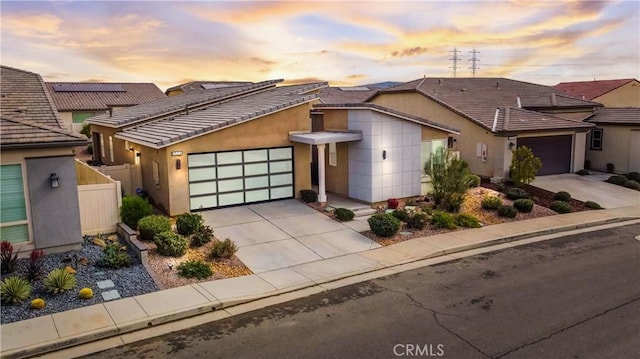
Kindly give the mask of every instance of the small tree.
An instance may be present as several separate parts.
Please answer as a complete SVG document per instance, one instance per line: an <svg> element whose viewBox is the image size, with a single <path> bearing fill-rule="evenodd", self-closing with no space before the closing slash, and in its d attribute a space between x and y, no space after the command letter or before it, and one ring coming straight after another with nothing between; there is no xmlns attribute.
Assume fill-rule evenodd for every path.
<svg viewBox="0 0 640 359"><path fill-rule="evenodd" d="M534 156L533 152L525 146L522 146L512 150L512 159L510 167L510 177L516 187L521 187L525 184L531 183L535 178L537 171L541 168L542 164L539 158Z"/></svg>
<svg viewBox="0 0 640 359"><path fill-rule="evenodd" d="M425 173L431 177L434 199L437 205L446 211L457 212L463 203L465 194L469 187L468 175L470 174L469 166L465 161L457 158L445 148L439 148L432 154L430 160L425 165L424 169Z"/></svg>

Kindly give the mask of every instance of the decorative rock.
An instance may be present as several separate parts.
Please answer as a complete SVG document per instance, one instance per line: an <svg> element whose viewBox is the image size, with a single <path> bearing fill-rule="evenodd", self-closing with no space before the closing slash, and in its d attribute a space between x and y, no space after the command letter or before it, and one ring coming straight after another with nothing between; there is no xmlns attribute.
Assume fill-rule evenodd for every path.
<svg viewBox="0 0 640 359"><path fill-rule="evenodd" d="M85 266L87 266L89 264L89 260L85 257L81 257L78 261L78 264Z"/></svg>
<svg viewBox="0 0 640 359"><path fill-rule="evenodd" d="M326 206L324 209L324 211L329 212L334 212L335 210L335 208L330 206Z"/></svg>
<svg viewBox="0 0 640 359"><path fill-rule="evenodd" d="M407 211L414 211L416 208L416 206L406 206L403 208Z"/></svg>
<svg viewBox="0 0 640 359"><path fill-rule="evenodd" d="M46 303L43 298L37 298L31 301L31 308L36 309L41 309L45 307Z"/></svg>
<svg viewBox="0 0 640 359"><path fill-rule="evenodd" d="M82 288L79 292L79 298L84 299L89 299L93 297L93 292L91 288Z"/></svg>
<svg viewBox="0 0 640 359"><path fill-rule="evenodd" d="M72 274L76 274L77 273L75 269L74 268L70 266L66 266L65 269L68 273Z"/></svg>
<svg viewBox="0 0 640 359"><path fill-rule="evenodd" d="M107 246L106 245L105 241L99 238L95 238L92 242L93 242L93 244L103 248Z"/></svg>
<svg viewBox="0 0 640 359"><path fill-rule="evenodd" d="M406 236L413 234L410 232L400 232L401 235Z"/></svg>
<svg viewBox="0 0 640 359"><path fill-rule="evenodd" d="M109 280L102 280L104 281L99 281L96 283L98 287L98 288L103 289L111 288L115 287L113 281Z"/></svg>
<svg viewBox="0 0 640 359"><path fill-rule="evenodd" d="M112 242L116 242L118 241L118 237L117 234L114 234L109 236L108 235L107 240Z"/></svg>
<svg viewBox="0 0 640 359"><path fill-rule="evenodd" d="M129 248L125 245L124 245L120 247L120 250L123 251L127 251L128 249Z"/></svg>
<svg viewBox="0 0 640 359"><path fill-rule="evenodd" d="M114 289L115 290L112 290L100 293L105 301L108 301L116 299L120 299L121 297L118 291Z"/></svg>

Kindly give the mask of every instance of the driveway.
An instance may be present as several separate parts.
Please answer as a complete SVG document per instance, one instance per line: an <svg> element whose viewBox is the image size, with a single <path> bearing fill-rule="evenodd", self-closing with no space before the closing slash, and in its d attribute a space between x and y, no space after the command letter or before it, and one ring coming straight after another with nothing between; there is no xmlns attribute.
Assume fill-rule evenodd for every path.
<svg viewBox="0 0 640 359"><path fill-rule="evenodd" d="M592 175L582 176L574 174L558 174L558 175L538 176L531 185L553 192L566 191L570 193L572 197L581 201L595 201L605 208L616 208L640 205L640 192L634 190L604 182L604 179L608 178L611 174L601 175Z"/></svg>
<svg viewBox="0 0 640 359"><path fill-rule="evenodd" d="M221 239L230 238L239 246L236 256L256 274L329 258L336 257L380 247L378 244L363 236L351 228L324 215L294 199L201 212L206 224L213 227L216 237Z"/></svg>

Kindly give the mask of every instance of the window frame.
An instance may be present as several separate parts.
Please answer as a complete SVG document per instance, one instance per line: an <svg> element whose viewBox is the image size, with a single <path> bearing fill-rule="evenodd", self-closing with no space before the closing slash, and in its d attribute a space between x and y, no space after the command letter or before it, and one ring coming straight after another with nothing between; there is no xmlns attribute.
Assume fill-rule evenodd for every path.
<svg viewBox="0 0 640 359"><path fill-rule="evenodd" d="M0 166L19 166L19 170L21 182L22 193L22 197L24 208L24 219L21 219L12 221L2 222L0 219L0 228L5 228L23 226L26 230L26 240L18 242L10 242L13 243L27 243L31 242L31 230L29 225L30 221L30 216L28 208L28 200L27 193L28 195L25 179L25 167L20 163L7 163Z"/></svg>
<svg viewBox="0 0 640 359"><path fill-rule="evenodd" d="M602 128L595 128L591 130L590 143L590 150L595 150L602 151L603 149L603 140L604 132ZM598 133L599 134L599 138L595 138L594 134ZM595 145L595 141L599 141L599 146Z"/></svg>

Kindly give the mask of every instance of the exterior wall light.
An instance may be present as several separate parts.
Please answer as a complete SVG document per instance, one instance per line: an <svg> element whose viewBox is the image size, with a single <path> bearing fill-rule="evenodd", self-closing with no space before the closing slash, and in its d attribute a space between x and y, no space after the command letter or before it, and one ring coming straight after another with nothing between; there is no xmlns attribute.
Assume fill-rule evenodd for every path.
<svg viewBox="0 0 640 359"><path fill-rule="evenodd" d="M511 150L515 149L516 145L514 142L510 142L509 145L509 149Z"/></svg>
<svg viewBox="0 0 640 359"><path fill-rule="evenodd" d="M59 186L59 177L55 174L57 173L51 173L49 177L50 184L51 188L58 188Z"/></svg>
<svg viewBox="0 0 640 359"><path fill-rule="evenodd" d="M382 152L382 159L385 160L386 160L387 156L387 152L388 151L384 150Z"/></svg>

